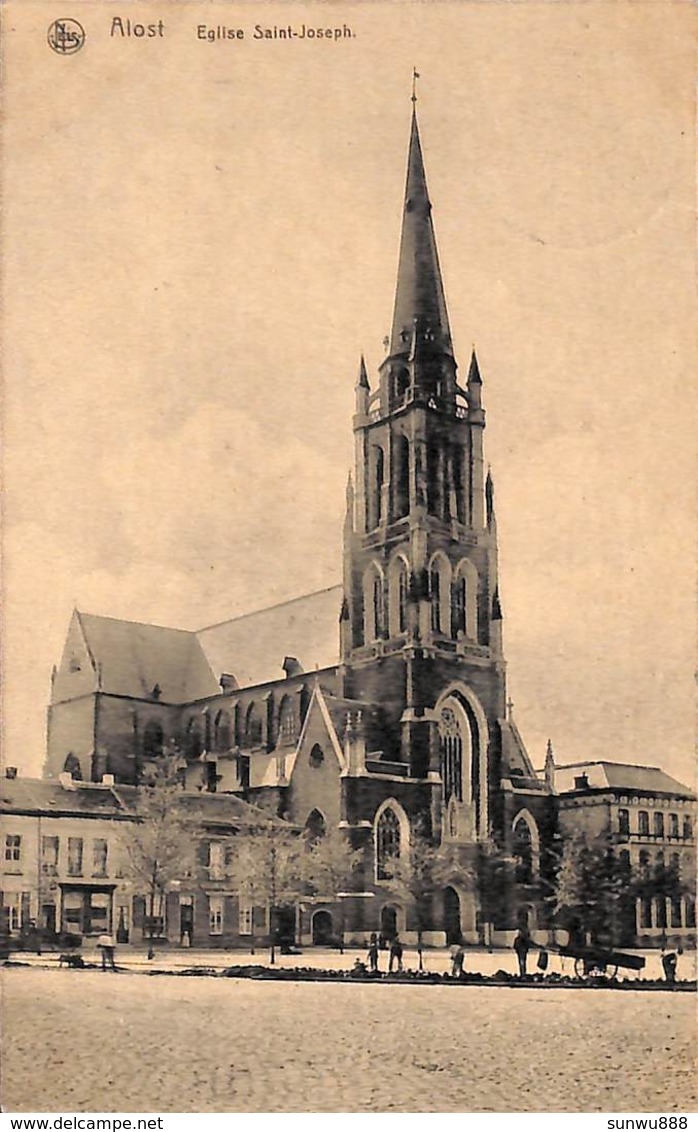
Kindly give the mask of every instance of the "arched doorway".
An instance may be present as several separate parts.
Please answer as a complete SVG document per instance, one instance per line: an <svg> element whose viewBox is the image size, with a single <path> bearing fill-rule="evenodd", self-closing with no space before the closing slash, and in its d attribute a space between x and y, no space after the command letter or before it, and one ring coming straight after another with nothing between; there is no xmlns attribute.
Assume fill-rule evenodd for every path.
<svg viewBox="0 0 698 1132"><path fill-rule="evenodd" d="M383 940L388 942L395 938L398 933L398 909L393 905L386 905L381 909L380 926L380 933Z"/></svg>
<svg viewBox="0 0 698 1132"><path fill-rule="evenodd" d="M461 934L461 915L460 898L454 888L449 886L444 889L444 928L446 935L446 941L447 945L460 942Z"/></svg>
<svg viewBox="0 0 698 1132"><path fill-rule="evenodd" d="M332 942L333 936L333 923L332 916L327 910L322 910L314 913L312 920L312 941L314 945L323 946L327 946Z"/></svg>

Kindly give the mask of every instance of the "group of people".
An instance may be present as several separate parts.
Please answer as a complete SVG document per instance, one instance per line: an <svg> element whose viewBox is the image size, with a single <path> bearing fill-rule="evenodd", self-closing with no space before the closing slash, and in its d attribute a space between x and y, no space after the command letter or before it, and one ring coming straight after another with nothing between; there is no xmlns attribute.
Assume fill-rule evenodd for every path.
<svg viewBox="0 0 698 1132"><path fill-rule="evenodd" d="M368 967L360 959L356 959L354 965L354 973L361 974L367 972L374 975L380 973L379 960L381 947L386 945L387 941L378 937L377 933L372 933L370 937L367 958ZM403 946L398 933L389 942L389 950L388 973L403 972ZM451 948L452 967L451 971L452 977L458 978L463 972L463 966L465 955L465 947L462 939Z"/></svg>

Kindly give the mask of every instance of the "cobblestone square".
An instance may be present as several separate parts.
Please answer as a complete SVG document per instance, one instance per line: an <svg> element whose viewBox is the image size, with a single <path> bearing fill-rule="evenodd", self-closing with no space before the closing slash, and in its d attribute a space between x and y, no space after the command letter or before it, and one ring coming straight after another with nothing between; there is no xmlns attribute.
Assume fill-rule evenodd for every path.
<svg viewBox="0 0 698 1132"><path fill-rule="evenodd" d="M4 1111L257 1112L302 1111L372 1112L563 1111L694 1111L697 1102L694 1067L695 996L662 992L427 986L258 983L238 980L20 968L4 970L3 1105Z"/></svg>

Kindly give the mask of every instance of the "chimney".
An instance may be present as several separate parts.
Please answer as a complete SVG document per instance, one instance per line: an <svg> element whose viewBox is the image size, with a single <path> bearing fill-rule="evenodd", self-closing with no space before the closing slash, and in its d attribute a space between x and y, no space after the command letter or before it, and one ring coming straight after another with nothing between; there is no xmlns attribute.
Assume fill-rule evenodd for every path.
<svg viewBox="0 0 698 1132"><path fill-rule="evenodd" d="M114 774L103 774L101 780L102 785L109 787L114 786L115 782Z"/></svg>
<svg viewBox="0 0 698 1132"><path fill-rule="evenodd" d="M9 766L5 770L5 778L12 780L17 779L18 773L17 767Z"/></svg>

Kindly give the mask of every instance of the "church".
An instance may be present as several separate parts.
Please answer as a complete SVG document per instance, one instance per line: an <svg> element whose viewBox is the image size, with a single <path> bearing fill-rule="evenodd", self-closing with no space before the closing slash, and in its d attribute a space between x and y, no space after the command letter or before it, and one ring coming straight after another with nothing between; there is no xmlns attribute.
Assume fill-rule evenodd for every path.
<svg viewBox="0 0 698 1132"><path fill-rule="evenodd" d="M391 891L390 864L407 854L417 831L445 849L454 869L434 897L428 943L508 939L518 926L541 927L546 923L540 869L557 820L551 777L537 776L507 706L494 489L484 456L485 402L482 374L474 350L459 377L442 279L417 117L413 104L392 326L378 372L370 375L362 357L355 383L355 464L347 489L341 585L193 632L74 612L60 664L53 672L45 778L135 785L164 752L176 749L182 756L187 789L268 805L293 825L321 831L340 827L364 856L360 891L343 894L343 920L348 938L364 939L371 930L414 938L413 909ZM517 866L495 900L485 899L481 873L495 854L515 859ZM330 934L337 906L327 902L323 930Z"/></svg>

